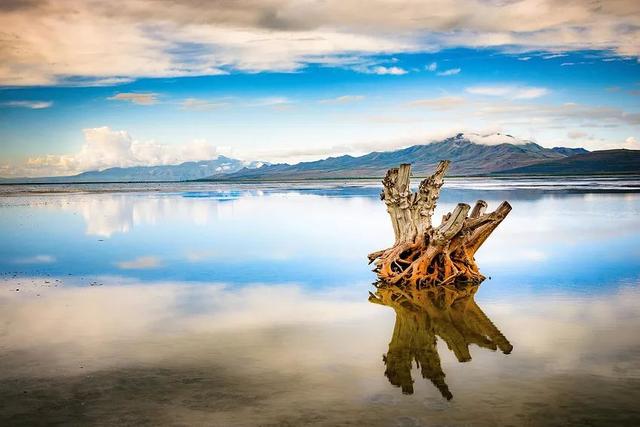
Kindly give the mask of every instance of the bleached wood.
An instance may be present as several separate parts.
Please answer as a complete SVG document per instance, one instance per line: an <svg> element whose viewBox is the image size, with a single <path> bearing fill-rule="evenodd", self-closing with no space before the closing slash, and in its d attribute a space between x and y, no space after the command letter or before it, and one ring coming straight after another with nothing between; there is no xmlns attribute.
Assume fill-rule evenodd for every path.
<svg viewBox="0 0 640 427"><path fill-rule="evenodd" d="M486 213L487 203L479 199L472 210L469 205L460 202L452 212L445 214L441 224L435 228L432 223L432 217L435 210L446 171L451 163L445 160L438 164L433 174L421 182L417 192L413 193L410 188L411 168L409 164L403 164L396 168L389 169L383 181L382 199L386 205L394 229L395 242L392 247L369 254L369 261L375 263L375 269L382 284L387 283L412 288L422 288L426 286L448 286L460 281L478 283L485 279L480 273L473 257L475 253L488 237L510 212L511 206L505 201L494 212Z"/></svg>

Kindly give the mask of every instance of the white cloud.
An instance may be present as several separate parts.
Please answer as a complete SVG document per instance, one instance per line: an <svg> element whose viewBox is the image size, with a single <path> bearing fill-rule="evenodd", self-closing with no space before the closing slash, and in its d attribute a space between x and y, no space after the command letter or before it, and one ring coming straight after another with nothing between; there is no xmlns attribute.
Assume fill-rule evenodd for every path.
<svg viewBox="0 0 640 427"><path fill-rule="evenodd" d="M465 99L461 97L453 96L446 96L442 97L426 99L421 99L412 101L407 105L414 107L427 107L436 110L443 110L450 109L461 106L465 103Z"/></svg>
<svg viewBox="0 0 640 427"><path fill-rule="evenodd" d="M158 99L157 100L158 94L154 93L119 93L106 99L110 100L125 101L140 105L152 105L157 103Z"/></svg>
<svg viewBox="0 0 640 427"><path fill-rule="evenodd" d="M5 35L0 42L0 85L53 84L66 81L102 82L127 78L223 74L232 70L249 71L296 71L311 63L334 65L375 54L428 51L449 47L500 47L523 51L543 50L556 52L588 49L611 50L620 55L635 56L640 53L640 5L633 1L605 2L596 7L588 0L559 3L553 0L494 1L466 0L444 0L427 9L422 0L408 0L399 5L393 0L372 0L365 8L359 0L330 0L319 2L300 0L279 0L220 2L209 3L206 7L194 0L172 2L170 7L159 7L155 0L143 0L132 2L100 2L93 0L70 0L55 2L33 0L0 10L0 27ZM543 58L552 59L565 54L555 53Z"/></svg>
<svg viewBox="0 0 640 427"><path fill-rule="evenodd" d="M161 7L153 0L119 3L84 0L49 2L34 0L1 10L0 25L6 35L0 42L3 60L0 66L0 85L53 84L83 76L86 83L145 77L225 74L231 70L250 71L295 71L311 63L330 65L349 63L372 54L425 51L457 46L478 47L501 47L523 51L543 50L556 52L589 49L611 50L620 55L638 55L640 5L632 1L607 2L595 8L590 0L581 0L559 4L553 0L526 0L515 2L488 2L476 0L442 1L428 7L420 0L405 1L400 8L394 0L373 0L364 8L359 0L329 0L321 2L282 0L267 0L259 2L215 2L204 7L197 1L172 2L170 7ZM543 56L548 59L562 57L562 53Z"/></svg>
<svg viewBox="0 0 640 427"><path fill-rule="evenodd" d="M394 66L392 67L380 66L376 66L366 71L373 74L384 75L403 75L408 73L405 69L398 67Z"/></svg>
<svg viewBox="0 0 640 427"><path fill-rule="evenodd" d="M54 103L51 101L35 101L19 100L14 101L9 101L0 103L0 107L4 106L5 107L23 108L34 109L45 109L51 107Z"/></svg>
<svg viewBox="0 0 640 427"><path fill-rule="evenodd" d="M435 62L433 62L431 63L425 67L426 69L427 70L433 72L437 70L437 63Z"/></svg>
<svg viewBox="0 0 640 427"><path fill-rule="evenodd" d="M640 143L635 137L631 136L627 138L626 138L623 145L621 146L624 148L636 150L640 150Z"/></svg>
<svg viewBox="0 0 640 427"><path fill-rule="evenodd" d="M514 99L531 99L538 98L544 96L550 92L545 88L532 87L528 88L518 88L513 96Z"/></svg>
<svg viewBox="0 0 640 427"><path fill-rule="evenodd" d="M461 69L459 68L453 68L455 69L450 69L446 70L436 73L439 76L450 76L459 74L461 71Z"/></svg>
<svg viewBox="0 0 640 427"><path fill-rule="evenodd" d="M52 263L56 261L56 257L49 255L34 255L36 256L16 258L12 260L14 264L47 264Z"/></svg>
<svg viewBox="0 0 640 427"><path fill-rule="evenodd" d="M504 102L487 104L479 107L475 115L480 116L498 116L514 120L514 116L526 117L526 123L535 123L539 126L559 126L563 128L570 125L574 126L578 125L594 127L600 126L613 127L624 125L640 125L640 113L626 111L618 108L586 105L574 103L566 103L558 105L530 104L508 101Z"/></svg>
<svg viewBox="0 0 640 427"><path fill-rule="evenodd" d="M569 133L568 131L567 137L571 139L581 139L587 137L588 135L587 133L580 131L570 131Z"/></svg>
<svg viewBox="0 0 640 427"><path fill-rule="evenodd" d="M275 110L283 111L291 109L295 103L294 101L286 97L274 96L250 101L245 104L245 106L250 107L268 107Z"/></svg>
<svg viewBox="0 0 640 427"><path fill-rule="evenodd" d="M150 269L155 268L161 265L160 261L157 257L149 256L145 256L143 257L139 257L133 260L129 261L124 261L116 263L117 267L121 269Z"/></svg>
<svg viewBox="0 0 640 427"><path fill-rule="evenodd" d="M363 100L365 97L361 95L342 95L344 96L339 96L334 98L324 99L323 99L317 102L324 104L344 104Z"/></svg>
<svg viewBox="0 0 640 427"><path fill-rule="evenodd" d="M464 90L471 94L477 95L509 98L514 99L531 99L540 97L549 93L548 89L539 87L514 86L506 85L498 85L496 86L480 86L468 87Z"/></svg>
<svg viewBox="0 0 640 427"><path fill-rule="evenodd" d="M189 161L207 160L217 158L219 149L206 141L197 140L184 144L163 144L152 141L143 142L134 139L125 131L116 131L106 127L84 129L85 142L76 154L50 155L29 158L25 164L15 170L11 175L23 174L23 176L48 176L73 174L91 170L101 170L112 167L146 166L176 164Z"/></svg>
<svg viewBox="0 0 640 427"><path fill-rule="evenodd" d="M547 55L543 56L543 59L547 60L550 59L558 58L562 57L566 57L568 55L564 54L550 54L552 55Z"/></svg>
<svg viewBox="0 0 640 427"><path fill-rule="evenodd" d="M182 109L188 110L203 111L216 109L228 106L230 103L223 101L216 101L194 98L185 98L180 104Z"/></svg>
<svg viewBox="0 0 640 427"><path fill-rule="evenodd" d="M512 136L500 133L496 133L482 134L466 132L464 135L466 137L472 142L476 144L493 146L508 143L506 144L522 145L526 144L531 141L519 139Z"/></svg>

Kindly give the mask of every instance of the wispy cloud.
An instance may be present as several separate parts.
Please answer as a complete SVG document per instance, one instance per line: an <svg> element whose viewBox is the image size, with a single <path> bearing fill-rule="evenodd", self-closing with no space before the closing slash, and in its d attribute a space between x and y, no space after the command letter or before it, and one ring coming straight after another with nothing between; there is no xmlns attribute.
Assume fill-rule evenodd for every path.
<svg viewBox="0 0 640 427"><path fill-rule="evenodd" d="M548 89L540 87L514 86L506 85L498 85L496 86L478 86L468 87L464 90L468 93L475 95L510 98L513 99L532 99L541 97L549 93Z"/></svg>
<svg viewBox="0 0 640 427"><path fill-rule="evenodd" d="M438 110L445 110L450 109L461 106L465 103L465 99L461 97L453 96L445 96L436 98L422 99L411 101L408 105L412 107L427 107L431 109Z"/></svg>
<svg viewBox="0 0 640 427"><path fill-rule="evenodd" d="M15 258L13 261L14 264L47 264L52 263L56 261L56 257L49 255L35 255L35 256Z"/></svg>
<svg viewBox="0 0 640 427"><path fill-rule="evenodd" d="M344 96L339 96L334 98L324 99L317 101L322 104L343 104L360 101L364 99L365 97L361 95L342 95Z"/></svg>
<svg viewBox="0 0 640 427"><path fill-rule="evenodd" d="M542 58L546 60L558 58L562 57L566 57L568 55L564 54L553 54L549 55L546 55L542 57Z"/></svg>
<svg viewBox="0 0 640 427"><path fill-rule="evenodd" d="M157 257L151 256L143 256L130 261L124 261L116 263L117 267L121 269L150 269L158 267L161 265L160 261Z"/></svg>
<svg viewBox="0 0 640 427"><path fill-rule="evenodd" d="M459 68L452 68L454 69L450 69L435 73L437 74L435 75L442 76L450 76L459 74L461 71L461 69Z"/></svg>
<svg viewBox="0 0 640 427"><path fill-rule="evenodd" d="M433 72L437 70L437 66L438 66L436 62L433 62L431 63L424 68L428 71L429 71Z"/></svg>
<svg viewBox="0 0 640 427"><path fill-rule="evenodd" d="M268 97L255 100L249 102L245 105L251 107L268 107L277 110L286 110L290 109L294 106L295 102L287 97L275 96L273 97Z"/></svg>
<svg viewBox="0 0 640 427"><path fill-rule="evenodd" d="M567 133L567 137L571 139L581 139L587 137L588 135L587 133L580 131L570 131Z"/></svg>
<svg viewBox="0 0 640 427"><path fill-rule="evenodd" d="M230 102L220 101L215 101L203 99L193 98L185 98L180 104L182 109L188 110L203 111L216 109L228 106Z"/></svg>
<svg viewBox="0 0 640 427"><path fill-rule="evenodd" d="M115 95L106 99L112 100L129 102L140 105L152 105L158 103L158 94L154 93L123 92Z"/></svg>
<svg viewBox="0 0 640 427"><path fill-rule="evenodd" d="M409 73L405 69L395 66L390 67L382 66L375 66L367 71L368 73L380 75L403 75Z"/></svg>
<svg viewBox="0 0 640 427"><path fill-rule="evenodd" d="M476 115L481 116L496 116L508 118L521 117L526 117L527 123L536 123L540 126L544 125L565 127L569 124L579 124L585 126L605 126L612 127L624 125L640 125L640 113L626 111L619 108L585 105L574 103L566 103L558 105L543 105L519 103L507 101L507 102L498 103L482 106L477 110Z"/></svg>
<svg viewBox="0 0 640 427"><path fill-rule="evenodd" d="M42 101L20 100L13 101L9 101L0 103L0 106L17 108L38 109L45 109L51 107L54 103L51 101Z"/></svg>

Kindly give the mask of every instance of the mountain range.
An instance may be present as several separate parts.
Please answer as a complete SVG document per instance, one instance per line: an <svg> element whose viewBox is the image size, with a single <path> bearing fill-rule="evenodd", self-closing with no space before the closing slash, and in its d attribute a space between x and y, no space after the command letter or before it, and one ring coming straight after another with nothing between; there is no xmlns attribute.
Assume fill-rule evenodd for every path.
<svg viewBox="0 0 640 427"><path fill-rule="evenodd" d="M34 178L8 178L0 181L4 183L66 183L71 182L76 183L99 182L156 182L197 180L203 178L213 178L217 176L238 171L242 169L249 170L263 166L265 162L247 162L219 155L216 159L210 160L186 162L176 165L141 166L131 167L118 167L110 168L99 171L90 171L71 176Z"/></svg>
<svg viewBox="0 0 640 427"><path fill-rule="evenodd" d="M603 174L640 173L640 150L611 150L590 152L582 148L553 147L545 148L534 142L499 133L486 135L471 133L460 133L449 138L392 151L374 152L360 156L343 155L310 162L270 164L263 162L247 162L223 156L210 160L184 163L177 165L143 166L105 169L100 171L91 171L72 176L41 178L23 178L1 179L2 183L158 182L199 180L204 181L231 181L238 180L261 181L350 178L381 178L389 168L405 163L411 163L414 176L429 175L441 159L452 160L449 176L460 176L502 174L518 175L525 174Z"/></svg>
<svg viewBox="0 0 640 427"><path fill-rule="evenodd" d="M422 145L415 145L399 150L383 152L374 152L358 157L347 155L310 162L303 162L295 164L272 164L253 169L242 169L238 171L208 178L212 180L275 180L300 179L361 178L382 177L389 168L404 163L411 163L414 176L429 175L441 159L452 160L449 175L483 175L565 158L578 154L588 153L586 149L561 147L545 148L531 141L518 139L510 135L498 134L484 135L460 133L452 137Z"/></svg>
<svg viewBox="0 0 640 427"><path fill-rule="evenodd" d="M523 167L497 172L498 174L521 175L583 175L588 174L592 175L605 174L640 174L640 150L615 149L613 150L606 150L583 153L547 162L538 163Z"/></svg>

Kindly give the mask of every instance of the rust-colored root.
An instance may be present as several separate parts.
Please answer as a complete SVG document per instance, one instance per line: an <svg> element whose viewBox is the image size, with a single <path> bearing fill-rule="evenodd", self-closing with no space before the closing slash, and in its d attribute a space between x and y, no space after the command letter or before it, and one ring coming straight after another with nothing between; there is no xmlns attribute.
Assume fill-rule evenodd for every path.
<svg viewBox="0 0 640 427"><path fill-rule="evenodd" d="M385 251L376 258L374 270L377 274L379 279L390 284L403 284L403 286L419 289L428 285L442 285L457 281L461 281L478 284L485 278L480 273L473 257L463 246L450 253L447 247L435 248L421 242L412 244L402 244Z"/></svg>
<svg viewBox="0 0 640 427"><path fill-rule="evenodd" d="M444 174L449 164L447 161L442 161L432 176L422 181L416 194L409 191L410 164L389 170L383 182L384 189L382 195L391 219L396 239L395 243L391 248L371 253L368 260L373 263L380 282L410 290L426 288L432 286L446 286L459 282L479 285L485 277L480 273L474 258L476 252L488 237L510 212L511 206L505 201L493 212L485 213L488 204L481 200L477 201L473 209L469 205L460 204L451 212L443 216L442 224L437 227L433 227L431 220L443 181Z"/></svg>

